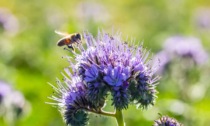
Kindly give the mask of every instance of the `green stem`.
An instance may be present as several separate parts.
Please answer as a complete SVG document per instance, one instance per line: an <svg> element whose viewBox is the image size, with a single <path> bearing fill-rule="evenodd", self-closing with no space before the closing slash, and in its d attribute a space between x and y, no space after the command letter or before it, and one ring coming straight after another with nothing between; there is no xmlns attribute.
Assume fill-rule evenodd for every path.
<svg viewBox="0 0 210 126"><path fill-rule="evenodd" d="M105 111L101 109L100 111L86 110L93 113L102 115L106 116L115 117L115 113Z"/></svg>
<svg viewBox="0 0 210 126"><path fill-rule="evenodd" d="M118 126L125 126L123 115L121 110L116 110L115 116L116 118L116 120L118 124Z"/></svg>
<svg viewBox="0 0 210 126"><path fill-rule="evenodd" d="M116 110L115 113L111 112L108 112L101 109L100 111L97 111L85 109L88 111L93 113L102 115L116 118L116 119L118 126L125 126L123 115L121 110Z"/></svg>
<svg viewBox="0 0 210 126"><path fill-rule="evenodd" d="M106 116L115 117L115 114L111 112L107 112L103 110L100 110L99 114Z"/></svg>

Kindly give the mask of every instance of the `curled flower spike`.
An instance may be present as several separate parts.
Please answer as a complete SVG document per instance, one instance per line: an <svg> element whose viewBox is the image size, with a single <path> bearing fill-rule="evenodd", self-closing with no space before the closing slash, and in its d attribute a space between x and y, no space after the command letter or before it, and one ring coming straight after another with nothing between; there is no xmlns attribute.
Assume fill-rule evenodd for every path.
<svg viewBox="0 0 210 126"><path fill-rule="evenodd" d="M184 126L181 124L176 120L167 116L162 116L160 119L156 120L155 121L153 126Z"/></svg>
<svg viewBox="0 0 210 126"><path fill-rule="evenodd" d="M87 100L85 94L86 96L86 86L81 82L80 78L76 77L77 76L72 76L71 80L67 78L66 77L64 83L68 84L67 85L63 85L60 81L56 82L58 83L58 87L52 86L58 95L56 96L52 96L49 98L58 102L56 103L51 103L49 104L57 105L61 112L66 123L67 124L69 124L73 126L83 126L87 124L88 119L88 115L86 111L98 111L97 107Z"/></svg>

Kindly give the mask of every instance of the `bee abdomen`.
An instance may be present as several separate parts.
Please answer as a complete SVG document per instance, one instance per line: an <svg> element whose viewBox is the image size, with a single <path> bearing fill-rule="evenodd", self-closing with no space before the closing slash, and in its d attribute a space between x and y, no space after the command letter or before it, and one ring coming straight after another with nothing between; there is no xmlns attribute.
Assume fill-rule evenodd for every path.
<svg viewBox="0 0 210 126"><path fill-rule="evenodd" d="M59 41L58 41L57 45L59 46L63 46L66 45L66 41L67 40L63 39Z"/></svg>

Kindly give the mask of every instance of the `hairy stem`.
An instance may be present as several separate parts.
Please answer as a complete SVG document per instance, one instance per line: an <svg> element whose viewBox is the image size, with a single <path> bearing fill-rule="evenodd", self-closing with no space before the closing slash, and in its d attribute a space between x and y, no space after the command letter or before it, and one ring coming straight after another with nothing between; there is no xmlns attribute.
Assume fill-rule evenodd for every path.
<svg viewBox="0 0 210 126"><path fill-rule="evenodd" d="M115 113L109 112L102 110L101 109L99 114L101 114L107 116L115 117Z"/></svg>
<svg viewBox="0 0 210 126"><path fill-rule="evenodd" d="M116 117L115 114L115 113L105 111L101 109L100 111L87 110L90 112L97 114L104 115L105 116Z"/></svg>

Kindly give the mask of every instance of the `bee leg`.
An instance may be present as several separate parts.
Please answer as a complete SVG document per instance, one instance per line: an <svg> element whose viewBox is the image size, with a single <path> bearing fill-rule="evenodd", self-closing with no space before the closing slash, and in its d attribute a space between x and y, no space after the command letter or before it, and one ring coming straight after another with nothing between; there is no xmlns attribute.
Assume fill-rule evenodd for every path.
<svg viewBox="0 0 210 126"><path fill-rule="evenodd" d="M75 41L77 45L78 46L81 42L81 40L76 40L78 41Z"/></svg>
<svg viewBox="0 0 210 126"><path fill-rule="evenodd" d="M72 45L68 45L68 48L74 50L73 46Z"/></svg>
<svg viewBox="0 0 210 126"><path fill-rule="evenodd" d="M81 40L78 40L77 43L80 44L81 42Z"/></svg>
<svg viewBox="0 0 210 126"><path fill-rule="evenodd" d="M64 50L66 50L70 52L71 52L73 51L68 48L64 47Z"/></svg>

